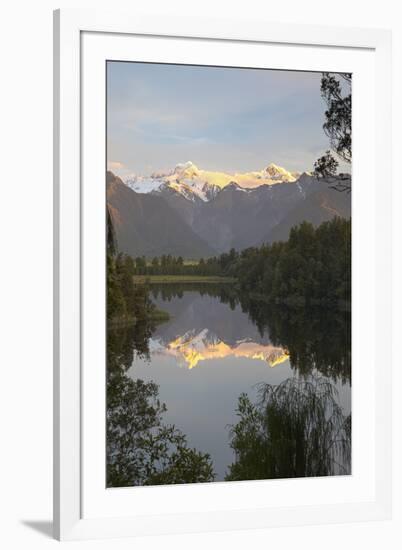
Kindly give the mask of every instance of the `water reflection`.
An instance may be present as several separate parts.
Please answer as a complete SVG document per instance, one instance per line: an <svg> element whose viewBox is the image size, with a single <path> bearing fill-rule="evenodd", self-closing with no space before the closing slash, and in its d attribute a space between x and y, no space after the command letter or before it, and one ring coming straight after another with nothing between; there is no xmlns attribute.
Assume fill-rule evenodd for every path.
<svg viewBox="0 0 402 550"><path fill-rule="evenodd" d="M164 285L152 288L151 297L158 308L168 312L171 320L158 326L143 321L132 327L108 332L108 486L118 486L220 480L253 479L344 474L350 472L350 331L350 314L346 312L294 310L273 307L240 295L229 287Z"/></svg>
<svg viewBox="0 0 402 550"><path fill-rule="evenodd" d="M301 308L292 309L275 307L268 308L262 303L250 301L244 301L243 306L249 312L252 319L262 331L269 331L271 342L283 346L288 350L292 367L301 374L308 374L314 369L335 381L340 379L344 383L350 383L351 377L351 317L348 311L329 310L324 308L307 309Z"/></svg>
<svg viewBox="0 0 402 550"><path fill-rule="evenodd" d="M233 358L245 358L263 361L268 366L273 367L282 363L288 359L289 355L287 351L283 348L268 344L258 343L248 339L237 341L233 344L228 343L218 338L215 333L204 327L201 331L191 330L169 342L165 343L155 339L152 340L152 348L154 357L159 354L175 357L179 365L184 366L190 369L203 365L205 361L216 359Z"/></svg>

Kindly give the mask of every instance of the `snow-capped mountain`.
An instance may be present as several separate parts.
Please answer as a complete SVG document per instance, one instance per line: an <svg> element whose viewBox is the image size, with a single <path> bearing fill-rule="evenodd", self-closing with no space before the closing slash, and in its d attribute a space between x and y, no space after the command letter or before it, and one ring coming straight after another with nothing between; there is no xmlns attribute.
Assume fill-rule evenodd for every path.
<svg viewBox="0 0 402 550"><path fill-rule="evenodd" d="M315 226L336 216L350 218L350 195L334 190L334 181L319 180L309 173L297 174L291 173L272 165L261 171L253 173L254 187L245 185L246 175L233 175L202 171L192 164L178 165L170 174L155 174L146 179L138 177L126 184L112 173L108 173L107 197L119 247L122 251L133 256L143 255L150 258L164 254L180 255L187 259L207 258L234 248L240 250L253 246L288 239L291 227L308 220Z"/></svg>
<svg viewBox="0 0 402 550"><path fill-rule="evenodd" d="M215 198L221 190L231 184L236 184L242 190L254 189L263 185L271 186L280 183L292 183L297 181L301 174L297 172L290 172L283 168L272 163L262 170L258 171L231 174L223 172L216 172L199 169L195 164L190 161L183 164L178 164L171 172L154 174L148 177L142 176L127 177L124 182L137 193L151 193L160 192L167 188L172 189L193 202L200 200L207 202Z"/></svg>

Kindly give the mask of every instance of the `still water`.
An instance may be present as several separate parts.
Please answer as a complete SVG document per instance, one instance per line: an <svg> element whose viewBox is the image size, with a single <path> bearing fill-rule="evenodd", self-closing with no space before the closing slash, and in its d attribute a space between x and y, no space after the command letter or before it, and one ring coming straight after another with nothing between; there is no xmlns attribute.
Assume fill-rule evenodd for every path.
<svg viewBox="0 0 402 550"><path fill-rule="evenodd" d="M216 481L223 481L236 457L231 445L231 429L239 420L238 410L239 396L245 392L253 403L258 401L259 389L265 384L276 386L288 380L308 380L313 376L329 385L335 402L346 419L351 413L350 341L350 314L334 311L318 311L290 310L252 301L235 293L230 289L201 286L164 285L152 288L151 298L158 308L169 313L169 321L155 326L148 331L138 326L128 335L114 330L113 341L118 342L124 337L127 347L134 350L127 365L127 376L133 380L154 381L158 386L160 401L166 404L167 409L164 413L164 422L178 428L187 438L188 446L211 456ZM350 459L338 455L332 474L350 473ZM137 347L142 338L148 353L138 353Z"/></svg>

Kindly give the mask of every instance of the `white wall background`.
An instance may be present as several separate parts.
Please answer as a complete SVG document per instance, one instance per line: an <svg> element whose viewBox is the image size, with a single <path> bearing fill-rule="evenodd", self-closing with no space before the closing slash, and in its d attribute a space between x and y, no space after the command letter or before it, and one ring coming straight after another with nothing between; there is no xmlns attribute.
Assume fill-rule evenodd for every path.
<svg viewBox="0 0 402 550"><path fill-rule="evenodd" d="M375 2L368 0L242 0L155 0L148 2L89 0L74 3L60 0L15 0L2 5L0 24L1 55L0 60L0 152L2 175L0 185L1 260L0 275L1 333L0 396L1 441L0 462L0 545L7 550L16 548L45 549L58 544L50 538L52 474L52 101L52 9L77 6L95 8L135 9L145 13L198 15L223 17L228 15L245 19L265 18L268 26L271 21L391 28L394 33L394 85L394 202L395 252L398 257L394 267L395 306L394 344L395 358L394 372L395 492L394 520L388 522L320 527L310 527L202 535L155 537L74 543L74 548L118 549L131 547L170 550L230 547L234 550L249 547L294 549L384 548L388 550L402 547L401 423L402 411L400 362L397 353L401 335L401 293L395 282L402 279L401 245L402 223L402 182L398 181L402 142L400 129L402 108L402 20L400 0L383 0Z"/></svg>

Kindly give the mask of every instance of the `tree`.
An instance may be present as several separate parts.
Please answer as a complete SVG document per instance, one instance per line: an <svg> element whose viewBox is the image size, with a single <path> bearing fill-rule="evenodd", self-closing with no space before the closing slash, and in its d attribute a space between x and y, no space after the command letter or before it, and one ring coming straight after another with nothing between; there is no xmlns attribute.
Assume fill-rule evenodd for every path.
<svg viewBox="0 0 402 550"><path fill-rule="evenodd" d="M160 402L158 395L158 386L153 381L145 382L139 379L135 380L125 374L120 367L108 364L107 404L107 487L113 487L200 482L214 481L214 476L212 463L209 455L188 447L185 435L174 426L163 423L163 413L167 410L165 404Z"/></svg>
<svg viewBox="0 0 402 550"><path fill-rule="evenodd" d="M351 88L351 83L352 75L348 73L339 73L339 78L342 79L344 86L333 74L327 73L323 73L321 84L321 94L327 105L327 109L325 113L326 120L323 126L324 131L329 138L331 147L340 158L349 163L351 162L352 156L352 148L351 125L352 117L351 109L352 105Z"/></svg>
<svg viewBox="0 0 402 550"><path fill-rule="evenodd" d="M151 264L152 266L152 274L154 274L154 275L159 273L159 259L158 257L154 257L152 260Z"/></svg>
<svg viewBox="0 0 402 550"><path fill-rule="evenodd" d="M347 163L350 163L352 159L352 104L351 87L352 75L349 73L342 73L332 74L327 72L322 74L321 85L321 95L326 104L327 108L325 112L325 121L323 125L323 130L329 139L331 150L340 158ZM317 177L334 178L338 167L338 163L329 150L326 154L317 160L314 166L314 173ZM349 180L344 180L332 186L335 189L341 191L350 191L350 184Z"/></svg>
<svg viewBox="0 0 402 550"><path fill-rule="evenodd" d="M115 255L117 250L117 246L116 237L109 206L107 206L106 218L107 230L107 252L112 255Z"/></svg>
<svg viewBox="0 0 402 550"><path fill-rule="evenodd" d="M339 165L338 161L334 158L328 149L325 154L317 160L314 164L314 175L318 178L331 178L335 176Z"/></svg>
<svg viewBox="0 0 402 550"><path fill-rule="evenodd" d="M260 401L253 405L246 394L242 394L239 398L238 412L239 422L231 428L231 446L235 452L236 460L229 468L226 480L266 479L321 476L341 474L349 474L351 469L351 417L343 415L342 411L335 398L336 389L323 378L311 376L307 379L289 378L277 386L266 384L260 385Z"/></svg>
<svg viewBox="0 0 402 550"><path fill-rule="evenodd" d="M126 318L128 313L126 302L123 295L118 274L117 274L115 258L112 254L108 253L107 256L107 316L108 322L121 319Z"/></svg>
<svg viewBox="0 0 402 550"><path fill-rule="evenodd" d="M146 270L146 260L144 256L139 257L135 258L136 273L140 275L141 275L145 274Z"/></svg>

